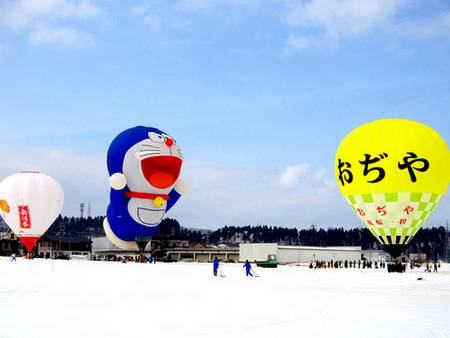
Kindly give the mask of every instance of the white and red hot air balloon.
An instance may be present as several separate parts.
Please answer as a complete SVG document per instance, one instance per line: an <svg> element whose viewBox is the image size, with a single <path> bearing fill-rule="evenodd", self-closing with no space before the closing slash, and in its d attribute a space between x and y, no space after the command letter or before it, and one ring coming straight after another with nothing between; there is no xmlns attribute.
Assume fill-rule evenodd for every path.
<svg viewBox="0 0 450 338"><path fill-rule="evenodd" d="M49 176L35 171L24 171L19 173L9 176L0 183L0 212L3 219L15 234L21 241L28 251L32 250L41 236L45 233L60 213L63 206L64 198L63 190L61 186L56 180Z"/></svg>

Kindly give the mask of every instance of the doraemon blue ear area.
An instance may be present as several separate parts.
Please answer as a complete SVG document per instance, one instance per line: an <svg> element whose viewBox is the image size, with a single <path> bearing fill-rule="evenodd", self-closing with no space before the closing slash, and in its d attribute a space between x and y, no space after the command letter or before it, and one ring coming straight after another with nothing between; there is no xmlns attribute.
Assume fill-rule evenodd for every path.
<svg viewBox="0 0 450 338"><path fill-rule="evenodd" d="M133 146L137 143L150 137L149 135L152 133L156 135L161 135L162 139L164 133L158 129L154 128L147 127L141 126L137 126L126 130L120 133L112 142L108 150L107 157L107 164L109 175L119 172L123 172L123 164L126 152Z"/></svg>

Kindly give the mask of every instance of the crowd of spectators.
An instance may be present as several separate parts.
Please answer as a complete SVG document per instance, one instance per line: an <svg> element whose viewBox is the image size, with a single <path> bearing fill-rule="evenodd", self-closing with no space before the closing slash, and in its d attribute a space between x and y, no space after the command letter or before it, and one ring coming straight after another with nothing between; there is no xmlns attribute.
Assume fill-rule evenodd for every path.
<svg viewBox="0 0 450 338"><path fill-rule="evenodd" d="M321 261L319 260L311 261L309 265L310 269L354 269L385 269L387 266L389 272L404 272L406 269L406 264L399 262L392 262L388 267L385 261L373 261L364 259L362 260L343 260L345 261L339 260ZM437 272L440 267L440 263L436 261L431 261L431 260L424 263L425 265L425 272ZM410 269L412 270L415 268L423 268L423 264L418 264L411 261L410 264Z"/></svg>
<svg viewBox="0 0 450 338"><path fill-rule="evenodd" d="M359 261L353 260L347 260L341 261L343 260L336 261L332 260L328 261L320 261L311 261L309 267L311 269L319 269L317 268L326 269L354 268L361 269L383 269L386 267L386 263L383 261L357 260Z"/></svg>

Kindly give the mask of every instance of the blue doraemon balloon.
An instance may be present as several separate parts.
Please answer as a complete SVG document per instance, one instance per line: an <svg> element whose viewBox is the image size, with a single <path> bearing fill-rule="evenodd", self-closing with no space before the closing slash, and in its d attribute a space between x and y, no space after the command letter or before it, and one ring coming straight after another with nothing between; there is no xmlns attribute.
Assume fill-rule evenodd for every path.
<svg viewBox="0 0 450 338"><path fill-rule="evenodd" d="M138 249L138 243L148 241L150 237L154 236L162 219L167 211L175 204L186 189L185 185L179 178L183 162L183 159L180 148L173 138L156 128L138 126L121 132L112 142L107 153L107 165L110 177L110 203L107 210L107 216L104 220L104 229L107 236L113 244L124 249Z"/></svg>

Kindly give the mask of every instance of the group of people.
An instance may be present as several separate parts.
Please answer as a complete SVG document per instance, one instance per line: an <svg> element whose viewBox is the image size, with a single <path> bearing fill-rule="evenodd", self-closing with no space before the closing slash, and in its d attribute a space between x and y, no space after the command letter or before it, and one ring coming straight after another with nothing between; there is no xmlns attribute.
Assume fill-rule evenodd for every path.
<svg viewBox="0 0 450 338"><path fill-rule="evenodd" d="M216 256L213 261L213 274L214 276L218 276L219 275L223 277L223 271L222 273L219 269L220 262L219 264L219 260ZM254 274L252 274L252 267L249 261L247 260L246 260L244 265L242 266L245 268L246 276L249 277L254 277ZM219 273L220 271L220 275Z"/></svg>
<svg viewBox="0 0 450 338"><path fill-rule="evenodd" d="M34 257L34 256L33 252L29 252L25 254L22 257L26 259L33 259ZM16 255L14 252L12 255L11 253L10 260L12 261L16 261Z"/></svg>
<svg viewBox="0 0 450 338"><path fill-rule="evenodd" d="M349 260L341 261L343 260L335 261L332 260L328 261L311 261L308 268L312 269L315 268L330 269L334 268L335 269L343 268L374 269L372 268L379 269L383 269L386 267L386 263L383 261L380 262L376 261L373 262L368 260L357 260L359 261L353 260L354 261Z"/></svg>
<svg viewBox="0 0 450 338"><path fill-rule="evenodd" d="M425 267L426 267L425 272L438 272L438 267L440 267L440 265L437 261L433 261L429 260L431 261L426 262ZM413 268L413 264L411 262L411 269Z"/></svg>
<svg viewBox="0 0 450 338"><path fill-rule="evenodd" d="M132 257L122 256L118 258L119 261L123 263L131 262L142 263L151 263L155 264L157 262L157 258L154 256L148 255L150 256L146 256L142 254L141 255Z"/></svg>

